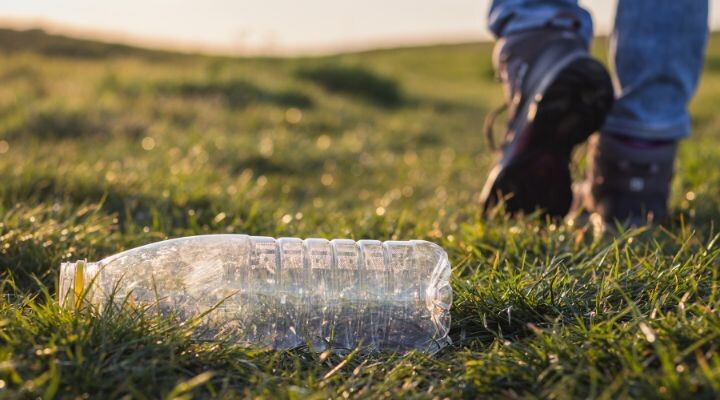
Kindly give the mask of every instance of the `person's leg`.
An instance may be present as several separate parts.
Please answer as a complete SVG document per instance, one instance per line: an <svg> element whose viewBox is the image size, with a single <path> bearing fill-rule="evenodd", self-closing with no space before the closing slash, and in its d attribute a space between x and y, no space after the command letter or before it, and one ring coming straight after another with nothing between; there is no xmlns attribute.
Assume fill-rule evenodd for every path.
<svg viewBox="0 0 720 400"><path fill-rule="evenodd" d="M496 0L490 8L490 28L498 37L493 56L493 62L496 74L503 84L509 116L500 158L490 173L480 195L484 210L489 211L502 202L509 213L542 211L546 215L561 217L566 214L572 202L571 177L569 166L573 148L601 127L614 99L611 80L605 68L588 53L592 32L591 16L573 0ZM488 137L492 136L492 123L495 113L490 113L486 125Z"/></svg>
<svg viewBox="0 0 720 400"><path fill-rule="evenodd" d="M690 134L690 119L686 108L696 88L701 70L708 31L708 0L619 0L614 32L611 38L611 60L616 74L615 85L619 96L598 137L590 141L588 181L591 192L586 201L587 208L598 213L608 222L615 220L635 225L665 220L678 140Z"/></svg>
<svg viewBox="0 0 720 400"><path fill-rule="evenodd" d="M551 26L560 29L577 30L587 45L591 41L593 32L592 19L589 13L578 5L578 0L494 0L491 5L488 20L489 29L498 38L515 33Z"/></svg>
<svg viewBox="0 0 720 400"><path fill-rule="evenodd" d="M649 140L676 140L686 137L690 132L690 118L686 107L697 86L703 62L704 50L708 34L708 0L619 0L614 31L611 38L611 61L616 75L615 84L619 97L606 121L602 132Z"/></svg>

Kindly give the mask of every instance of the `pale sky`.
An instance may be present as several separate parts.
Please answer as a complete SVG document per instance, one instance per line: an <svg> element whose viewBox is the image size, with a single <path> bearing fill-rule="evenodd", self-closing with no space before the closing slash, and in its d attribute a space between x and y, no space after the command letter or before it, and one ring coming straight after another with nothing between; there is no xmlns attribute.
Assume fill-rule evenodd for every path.
<svg viewBox="0 0 720 400"><path fill-rule="evenodd" d="M409 44L477 40L491 37L485 26L489 0L241 0L132 0L110 1L86 0L7 0L0 2L0 25L23 27L41 26L51 31L164 47L185 47L189 49L246 54L313 53ZM616 0L583 0L595 18L596 33L607 33L611 25ZM711 0L711 27L720 29L720 0Z"/></svg>

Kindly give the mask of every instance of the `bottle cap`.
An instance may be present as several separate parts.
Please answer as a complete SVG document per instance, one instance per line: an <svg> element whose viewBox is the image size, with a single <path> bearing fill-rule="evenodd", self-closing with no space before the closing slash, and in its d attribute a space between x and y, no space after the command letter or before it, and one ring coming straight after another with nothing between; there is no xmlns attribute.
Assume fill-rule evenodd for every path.
<svg viewBox="0 0 720 400"><path fill-rule="evenodd" d="M84 298L88 274L88 264L86 260L77 260L79 261L61 263L59 285L58 299L61 306L69 308L78 308L80 301Z"/></svg>

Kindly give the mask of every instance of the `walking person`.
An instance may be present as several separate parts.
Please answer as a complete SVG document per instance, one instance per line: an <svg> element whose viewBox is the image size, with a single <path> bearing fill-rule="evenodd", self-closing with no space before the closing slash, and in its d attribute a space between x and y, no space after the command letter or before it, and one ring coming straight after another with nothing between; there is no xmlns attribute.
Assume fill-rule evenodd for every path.
<svg viewBox="0 0 720 400"><path fill-rule="evenodd" d="M637 225L664 219L667 215L668 199L678 141L690 135L690 120L687 107L699 80L708 33L708 0L619 0L610 45L611 78L604 66L590 55L588 51L593 31L591 15L574 0L494 0L490 8L489 29L498 37L493 56L494 70L504 86L509 117L500 160L490 173L480 197L486 211L503 200L508 213L531 212L539 209L548 215L561 217L568 213L575 194L588 211L599 214L606 222L617 221ZM587 177L573 193L569 165L573 148L597 132L589 143Z"/></svg>

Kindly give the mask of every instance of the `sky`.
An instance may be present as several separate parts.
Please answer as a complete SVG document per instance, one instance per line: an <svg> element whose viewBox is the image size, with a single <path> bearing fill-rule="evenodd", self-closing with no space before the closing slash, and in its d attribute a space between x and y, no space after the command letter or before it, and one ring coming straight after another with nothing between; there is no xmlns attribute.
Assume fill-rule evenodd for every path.
<svg viewBox="0 0 720 400"><path fill-rule="evenodd" d="M491 37L485 26L489 0L203 0L133 0L111 1L83 0L8 0L0 2L0 25L19 27L42 27L53 32L161 47L239 54L297 54L324 53L409 44L486 40ZM589 8L595 19L596 33L607 33L611 26L616 0L585 0L580 2ZM720 0L711 0L711 27L720 29Z"/></svg>

